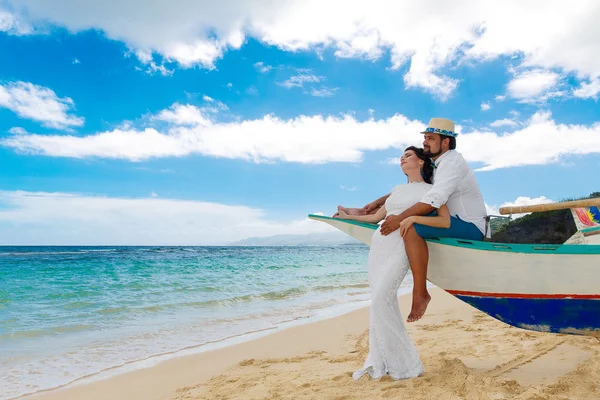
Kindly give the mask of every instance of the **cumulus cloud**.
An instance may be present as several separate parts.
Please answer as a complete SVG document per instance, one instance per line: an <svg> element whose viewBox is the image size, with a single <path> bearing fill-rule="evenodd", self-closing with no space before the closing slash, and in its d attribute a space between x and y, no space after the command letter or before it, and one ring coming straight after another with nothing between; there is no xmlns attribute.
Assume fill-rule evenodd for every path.
<svg viewBox="0 0 600 400"><path fill-rule="evenodd" d="M44 126L53 128L62 129L70 127L82 126L84 123L84 118L75 116L70 114L74 105L73 99L67 97L63 98L59 98L52 89L25 82L12 82L4 85L0 84L0 106L8 109L12 111L22 118L35 120L41 122Z"/></svg>
<svg viewBox="0 0 600 400"><path fill-rule="evenodd" d="M9 129L9 133L11 134L18 135L24 135L29 133L23 128L21 127L14 127Z"/></svg>
<svg viewBox="0 0 600 400"><path fill-rule="evenodd" d="M509 167L555 163L569 155L600 154L600 123L595 123L591 125L573 124L560 124L551 119L551 113L541 111L534 114L521 128L510 133L501 135L491 132L483 132L475 131L464 134L460 143L460 150L470 162L482 163L483 167L479 167L479 171L485 171Z"/></svg>
<svg viewBox="0 0 600 400"><path fill-rule="evenodd" d="M168 109L162 111L154 117L155 119L168 122L177 125L202 126L208 126L212 124L212 122L203 110L193 105L183 105L176 103Z"/></svg>
<svg viewBox="0 0 600 400"><path fill-rule="evenodd" d="M525 206L542 204L553 203L554 200L541 196L533 198L526 196L519 196L516 200L512 201L505 202L498 207L494 206L490 206L486 203L486 208L489 215L499 215L499 209L503 207L520 206ZM516 219L525 216L531 213L522 213L520 214L512 214L512 218Z"/></svg>
<svg viewBox="0 0 600 400"><path fill-rule="evenodd" d="M498 120L497 120L491 123L490 124L491 127L513 126L517 126L519 124L515 121L510 119L504 118L506 119Z"/></svg>
<svg viewBox="0 0 600 400"><path fill-rule="evenodd" d="M4 32L10 35L28 35L33 33L33 27L23 19L16 15L6 10L0 9L0 32Z"/></svg>
<svg viewBox="0 0 600 400"><path fill-rule="evenodd" d="M580 98L592 98L597 99L600 92L600 77L588 82L582 82L578 89L573 90L573 96Z"/></svg>
<svg viewBox="0 0 600 400"><path fill-rule="evenodd" d="M424 130L425 124L398 114L385 119L359 121L354 115L331 116L314 115L283 119L270 114L258 119L224 122L217 122L213 107L201 107L175 104L150 119L167 124L163 128L147 127L143 129L123 128L84 136L28 134L24 132L1 139L0 144L22 153L75 158L98 157L138 161L153 158L186 156L191 154L263 162L325 163L333 162L361 162L365 152L395 149L400 152L408 145L418 144L421 139L417 132ZM550 113L539 111L513 132L500 134L487 130L462 131L458 139L458 150L481 171L528 165L539 165L559 162L568 155L600 154L600 122L591 125L559 124L554 121Z"/></svg>
<svg viewBox="0 0 600 400"><path fill-rule="evenodd" d="M397 69L409 64L403 79L407 86L426 89L443 100L452 94L459 83L446 69L465 61L474 62L505 56L519 56L524 67L546 70L557 69L584 78L594 79L600 75L600 52L598 48L600 4L592 1L582 2L575 6L560 0L523 2L516 0L500 2L485 0L476 4L466 0L454 1L451 6L442 0L417 3L407 0L393 2L374 0L367 3L332 0L325 3L316 0L294 1L225 0L216 8L211 3L183 0L171 2L132 0L118 7L106 7L102 0L49 2L44 0L6 0L12 11L10 21L28 16L27 23L37 25L49 22L75 32L91 29L101 30L110 38L124 42L138 54L158 54L185 67L197 65L214 69L215 63L228 50L240 48L249 37L288 51L315 51L321 54L324 48L332 48L337 57L357 57L371 59L389 57L390 68ZM0 22L4 30L13 29L14 22Z"/></svg>
<svg viewBox="0 0 600 400"><path fill-rule="evenodd" d="M274 221L267 219L265 211L240 205L233 205L163 198L152 192L148 198L131 198L105 197L79 194L12 191L0 191L0 202L3 206L0 210L0 242L4 244L93 245L202 245L223 244L253 236L268 236L276 234L303 234L332 231L331 227L305 218L283 221Z"/></svg>
<svg viewBox="0 0 600 400"><path fill-rule="evenodd" d="M482 102L480 107L481 107L482 112L483 111L487 111L491 109L491 104L488 102Z"/></svg>
<svg viewBox="0 0 600 400"><path fill-rule="evenodd" d="M525 103L530 103L547 100L548 98L561 96L564 94L557 89L560 79L560 75L554 72L539 70L520 72L507 84L507 93L513 98Z"/></svg>
<svg viewBox="0 0 600 400"><path fill-rule="evenodd" d="M168 109L161 111L152 119L170 124L163 132L149 126L143 130L129 129L118 129L87 136L51 135L19 135L3 139L0 144L13 148L21 152L74 158L95 157L128 159L135 161L158 157L182 156L196 154L217 157L244 159L256 162L282 161L304 163L361 162L363 152L369 150L381 150L393 147L401 148L419 137L415 133L425 128L422 123L397 115L384 120L360 122L350 115L339 116L301 116L285 121L269 114L260 119L224 123L214 121L212 116L204 109L191 105L175 104Z"/></svg>

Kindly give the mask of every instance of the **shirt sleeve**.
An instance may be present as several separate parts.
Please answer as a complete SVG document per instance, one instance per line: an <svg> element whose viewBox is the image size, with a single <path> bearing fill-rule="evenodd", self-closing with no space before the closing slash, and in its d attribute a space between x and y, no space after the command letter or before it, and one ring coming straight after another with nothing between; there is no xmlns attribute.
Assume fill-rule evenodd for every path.
<svg viewBox="0 0 600 400"><path fill-rule="evenodd" d="M439 208L446 203L451 195L459 186L461 179L461 172L456 163L450 162L451 163L445 162L443 166L441 164L436 173L434 183L430 190L425 194L420 202L430 205L435 208Z"/></svg>

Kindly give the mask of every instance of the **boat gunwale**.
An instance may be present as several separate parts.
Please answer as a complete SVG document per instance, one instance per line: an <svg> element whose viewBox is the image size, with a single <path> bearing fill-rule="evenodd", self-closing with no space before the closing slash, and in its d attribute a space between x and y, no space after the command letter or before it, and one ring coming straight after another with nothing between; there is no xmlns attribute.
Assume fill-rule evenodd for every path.
<svg viewBox="0 0 600 400"><path fill-rule="evenodd" d="M590 244L519 244L495 242L466 240L453 238L428 238L427 242L473 250L512 253L542 254L547 255L600 255L600 245ZM374 230L378 228L379 224L366 223L357 221L312 214L309 214L309 218L314 220L333 221L341 222Z"/></svg>

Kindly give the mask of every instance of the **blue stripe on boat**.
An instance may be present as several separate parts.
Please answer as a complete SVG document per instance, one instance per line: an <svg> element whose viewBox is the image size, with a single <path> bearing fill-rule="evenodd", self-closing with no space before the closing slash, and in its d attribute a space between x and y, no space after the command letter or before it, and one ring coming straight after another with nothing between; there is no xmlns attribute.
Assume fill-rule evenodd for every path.
<svg viewBox="0 0 600 400"><path fill-rule="evenodd" d="M557 333L577 333L577 331L594 332L600 337L600 321L598 317L600 313L600 299L551 299L484 297L473 296L455 295L460 299L491 316L508 324L525 329Z"/></svg>

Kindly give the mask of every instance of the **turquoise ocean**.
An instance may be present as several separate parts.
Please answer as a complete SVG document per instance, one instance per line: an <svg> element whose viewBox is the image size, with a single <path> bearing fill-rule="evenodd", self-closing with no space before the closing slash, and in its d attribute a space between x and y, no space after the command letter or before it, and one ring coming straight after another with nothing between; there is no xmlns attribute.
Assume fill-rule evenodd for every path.
<svg viewBox="0 0 600 400"><path fill-rule="evenodd" d="M368 247L355 244L334 246L212 247L0 247L0 399L8 399L70 384L99 379L133 369L148 367L167 358L203 351L245 340L290 326L339 315L368 304L369 296L367 265ZM408 288L413 284L409 274L402 285Z"/></svg>

